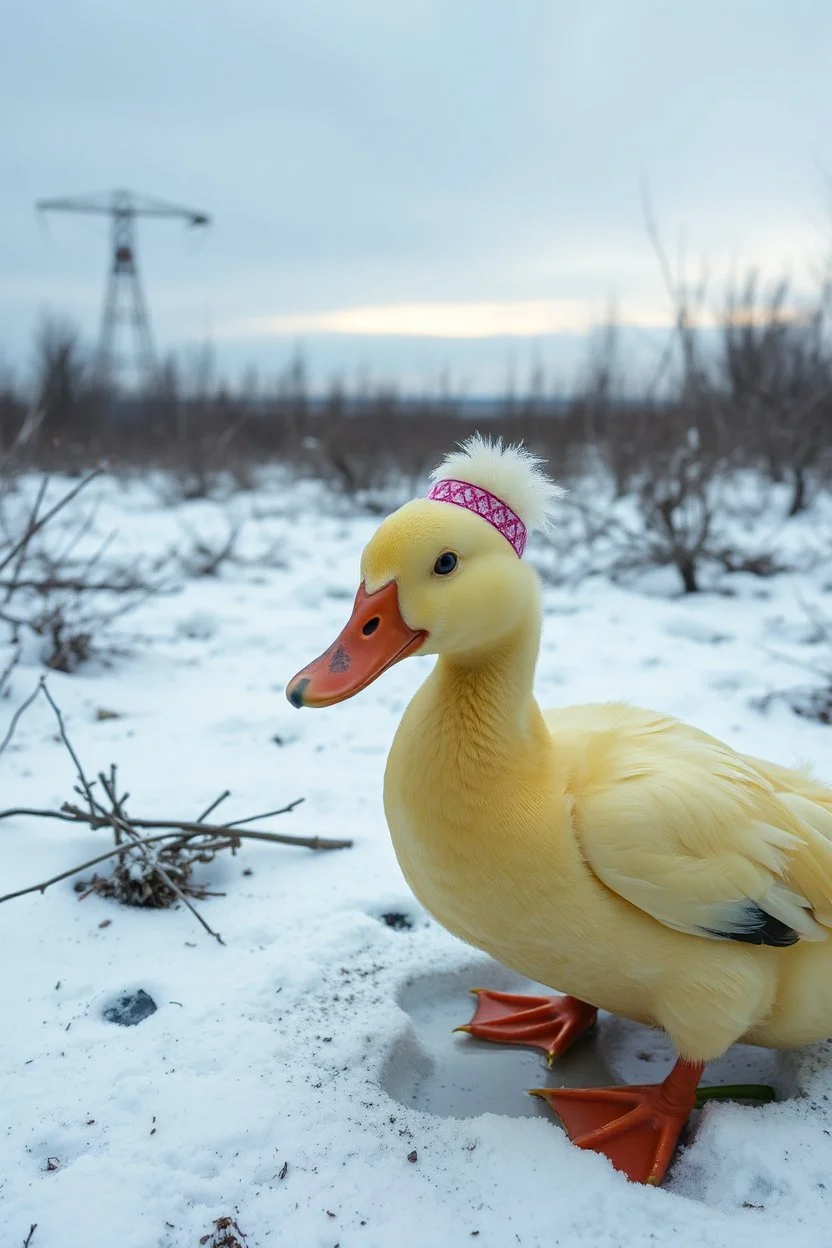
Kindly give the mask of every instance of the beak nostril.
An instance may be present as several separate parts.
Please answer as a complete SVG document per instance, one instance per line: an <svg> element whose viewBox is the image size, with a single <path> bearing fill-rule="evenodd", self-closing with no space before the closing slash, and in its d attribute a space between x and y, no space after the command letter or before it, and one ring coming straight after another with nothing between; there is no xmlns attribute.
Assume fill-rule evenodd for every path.
<svg viewBox="0 0 832 1248"><path fill-rule="evenodd" d="M364 624L362 628L362 634L365 636L371 636L376 630L380 623L380 617L376 616L373 617Z"/></svg>

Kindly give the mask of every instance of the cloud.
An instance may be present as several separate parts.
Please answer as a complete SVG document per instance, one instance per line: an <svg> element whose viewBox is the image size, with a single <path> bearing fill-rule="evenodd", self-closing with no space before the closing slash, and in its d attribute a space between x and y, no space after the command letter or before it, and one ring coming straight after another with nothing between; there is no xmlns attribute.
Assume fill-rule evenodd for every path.
<svg viewBox="0 0 832 1248"><path fill-rule="evenodd" d="M254 318L230 327L223 336L232 337L255 334L278 337L305 334L338 334L379 337L413 337L447 339L470 339L508 337L529 338L563 334L584 335L603 318L592 301L576 299L537 299L509 301L433 302L359 306L319 312L289 314ZM645 328L663 328L669 325L668 314L660 309L646 307L627 315L625 323Z"/></svg>

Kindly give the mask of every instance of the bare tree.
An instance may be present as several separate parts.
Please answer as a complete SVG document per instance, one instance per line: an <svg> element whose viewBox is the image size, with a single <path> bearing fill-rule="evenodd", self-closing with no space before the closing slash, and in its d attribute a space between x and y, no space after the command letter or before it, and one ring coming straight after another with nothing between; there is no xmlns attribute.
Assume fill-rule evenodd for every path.
<svg viewBox="0 0 832 1248"><path fill-rule="evenodd" d="M785 279L777 284L767 298L761 292L757 274L751 272L740 290L731 292L722 318L719 364L726 404L741 424L749 452L761 458L774 481L787 479L792 487L788 515L798 515L807 505L810 480L832 444L832 286L825 282L809 306L790 305L790 287Z"/></svg>
<svg viewBox="0 0 832 1248"><path fill-rule="evenodd" d="M36 333L33 367L36 404L43 414L43 428L53 445L88 441L91 433L95 402L95 391L91 372L82 347L78 329L70 320L46 314L41 320Z"/></svg>

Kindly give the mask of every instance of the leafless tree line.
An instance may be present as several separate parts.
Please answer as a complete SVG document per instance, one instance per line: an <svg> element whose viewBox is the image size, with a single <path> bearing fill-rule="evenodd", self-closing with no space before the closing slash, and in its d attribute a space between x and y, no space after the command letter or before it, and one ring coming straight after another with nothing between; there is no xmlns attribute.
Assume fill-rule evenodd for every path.
<svg viewBox="0 0 832 1248"><path fill-rule="evenodd" d="M174 466L191 473L190 492L195 496L208 488L211 474L261 462L264 456L296 460L354 492L383 478L394 469L418 475L452 439L483 418L450 390L417 400L404 398L388 387L358 386L351 389L336 378L323 396L312 396L302 360L296 358L273 384L261 384L253 372L233 389L218 376L211 351L206 349L186 368L171 358L145 394L119 399L99 387L77 331L69 322L47 317L38 329L30 394L0 371L0 454L8 456L24 433L29 451L41 463L77 469L106 457L128 464ZM567 397L550 392L539 373L530 378L525 396L506 395L487 418L491 424L540 447L568 473L577 469L587 448L602 454L622 493L640 479L645 461L674 454L695 428L702 454L756 467L791 487L791 512L803 510L810 491L828 475L832 422L832 337L830 333L830 284L823 282L811 301L796 301L786 281L767 291L753 273L729 292L709 333L704 324L705 294L673 287L677 330L656 376L645 381L639 392L623 393L614 330L595 353L577 392Z"/></svg>
<svg viewBox="0 0 832 1248"><path fill-rule="evenodd" d="M77 333L68 322L46 319L38 331L30 396L0 374L0 468L8 475L21 465L79 473L104 459L116 470L162 468L177 499L200 498L222 489L249 487L261 463L280 461L370 505L384 506L391 481L407 488L453 444L477 427L522 440L542 453L566 482L600 471L614 498L636 501L636 533L607 516L619 535L625 565L665 563L675 567L685 592L699 589L703 560L762 573L771 569L763 552L736 553L722 548L717 522L727 479L746 469L778 487L784 515L799 515L832 477L832 350L830 284L822 280L811 299L799 299L786 281L767 289L753 272L733 287L714 314L709 308L705 285L690 290L674 279L656 242L675 312L675 328L654 375L635 390L625 384L616 328L607 330L572 395L555 394L538 372L522 395L507 395L485 413L448 390L416 400L370 384L351 388L335 379L324 395L313 395L302 360L296 359L273 384L262 384L252 372L235 389L222 382L208 349L186 368L170 359L146 393L126 399L101 391ZM597 515L587 520L587 529L604 529Z"/></svg>

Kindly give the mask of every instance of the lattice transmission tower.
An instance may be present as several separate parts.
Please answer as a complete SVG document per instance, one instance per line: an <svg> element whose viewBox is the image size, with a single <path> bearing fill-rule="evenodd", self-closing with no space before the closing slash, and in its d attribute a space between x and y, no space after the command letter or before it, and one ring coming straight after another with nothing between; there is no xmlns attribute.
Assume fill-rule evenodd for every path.
<svg viewBox="0 0 832 1248"><path fill-rule="evenodd" d="M158 373L149 315L140 280L136 256L137 217L181 219L192 227L210 225L210 217L206 213L125 190L116 190L106 194L38 200L35 207L40 211L55 211L109 216L111 220L111 261L106 281L105 294L96 358L96 376L103 385L113 385L121 359L115 352L119 326L126 325L133 329L133 355L137 378L151 385Z"/></svg>

